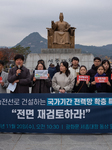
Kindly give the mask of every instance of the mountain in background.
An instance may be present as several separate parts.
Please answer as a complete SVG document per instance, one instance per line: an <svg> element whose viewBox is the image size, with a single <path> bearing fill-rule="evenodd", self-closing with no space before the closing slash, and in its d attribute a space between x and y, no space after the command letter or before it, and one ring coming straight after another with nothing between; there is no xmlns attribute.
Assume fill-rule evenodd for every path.
<svg viewBox="0 0 112 150"><path fill-rule="evenodd" d="M20 45L24 47L30 47L31 53L41 53L41 49L47 48L47 39L43 38L38 32L34 32L30 34L26 37L19 43L15 46ZM98 46L86 46L78 44L76 44L75 47L77 49L81 49L81 52L84 53L91 53L95 56L107 56L112 58L112 44L111 44L104 46L96 47Z"/></svg>
<svg viewBox="0 0 112 150"><path fill-rule="evenodd" d="M30 47L31 53L41 53L41 49L47 48L47 39L43 38L38 32L34 32L24 38L21 42L16 45L17 47L17 45L21 45L23 47Z"/></svg>
<svg viewBox="0 0 112 150"><path fill-rule="evenodd" d="M95 56L107 56L112 58L112 44L111 44L104 46L97 47L95 46L87 46L76 44L75 47L77 49L81 49L81 52L84 53L91 53Z"/></svg>

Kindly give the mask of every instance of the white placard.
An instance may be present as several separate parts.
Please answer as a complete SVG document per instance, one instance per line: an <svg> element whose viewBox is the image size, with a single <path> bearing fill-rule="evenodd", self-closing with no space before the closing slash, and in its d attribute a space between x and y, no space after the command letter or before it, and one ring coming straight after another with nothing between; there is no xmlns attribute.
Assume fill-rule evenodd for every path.
<svg viewBox="0 0 112 150"><path fill-rule="evenodd" d="M48 74L48 70L35 70L35 78L38 79L48 79L48 75L46 74Z"/></svg>

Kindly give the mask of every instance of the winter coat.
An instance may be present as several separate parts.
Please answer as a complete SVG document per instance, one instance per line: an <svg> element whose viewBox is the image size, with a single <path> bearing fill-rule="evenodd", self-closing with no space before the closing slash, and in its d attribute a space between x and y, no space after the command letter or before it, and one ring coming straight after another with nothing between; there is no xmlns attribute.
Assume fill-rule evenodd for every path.
<svg viewBox="0 0 112 150"><path fill-rule="evenodd" d="M56 72L56 68L54 66L53 68L51 67L48 68L48 73L50 74L51 80Z"/></svg>
<svg viewBox="0 0 112 150"><path fill-rule="evenodd" d="M74 79L71 73L70 73L68 77L67 77L65 73L63 73L57 72L54 76L52 80L52 86L55 92L58 93L59 93L60 88L61 89L65 89L65 90L67 93L72 91L74 84Z"/></svg>
<svg viewBox="0 0 112 150"><path fill-rule="evenodd" d="M18 68L17 66L15 67L11 69L10 69L9 73L8 78L9 83L13 83L15 80L19 80L19 82L17 84L15 91L11 93L29 93L29 84L31 83L30 74L29 70L25 67L23 66L19 69L21 69L21 71L20 75L16 76L16 72Z"/></svg>
<svg viewBox="0 0 112 150"><path fill-rule="evenodd" d="M75 82L74 87L72 92L75 93L89 93L89 85L86 84L86 81L80 81L80 82L77 87L76 82L77 84L77 78L75 78ZM89 84L90 84L90 83L89 82Z"/></svg>
<svg viewBox="0 0 112 150"><path fill-rule="evenodd" d="M31 80L32 84L31 82L32 86L32 93L50 93L50 87L52 86L52 82L50 77L47 79L37 79L35 80L37 81L33 82L34 73L31 77Z"/></svg>
<svg viewBox="0 0 112 150"><path fill-rule="evenodd" d="M87 75L91 76L89 77L94 77L97 72L97 67L93 64L90 70L88 70Z"/></svg>
<svg viewBox="0 0 112 150"><path fill-rule="evenodd" d="M107 85L107 83L96 83L95 85L91 85L90 88L91 92L100 93L111 92L111 86ZM94 76L91 81L91 82L94 81L95 81L95 76ZM98 86L96 85L99 84ZM102 77L104 77L103 75ZM101 78L101 75L100 76ZM105 76L106 78L106 75Z"/></svg>

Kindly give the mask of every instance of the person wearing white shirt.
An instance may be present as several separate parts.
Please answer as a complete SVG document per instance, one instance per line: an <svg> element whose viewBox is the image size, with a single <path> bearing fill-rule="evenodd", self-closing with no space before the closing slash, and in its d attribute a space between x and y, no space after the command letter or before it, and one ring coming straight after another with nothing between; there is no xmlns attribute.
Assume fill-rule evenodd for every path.
<svg viewBox="0 0 112 150"><path fill-rule="evenodd" d="M79 69L80 67L79 62L79 58L75 57L73 57L71 61L72 63L71 67L69 67L69 69L73 77L76 78L79 73Z"/></svg>

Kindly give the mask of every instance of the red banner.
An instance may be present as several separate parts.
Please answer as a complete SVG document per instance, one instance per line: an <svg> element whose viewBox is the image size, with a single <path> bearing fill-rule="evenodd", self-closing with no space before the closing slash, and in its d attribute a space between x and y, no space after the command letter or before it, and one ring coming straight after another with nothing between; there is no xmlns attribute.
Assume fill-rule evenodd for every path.
<svg viewBox="0 0 112 150"><path fill-rule="evenodd" d="M112 79L112 73L111 75L111 81Z"/></svg>
<svg viewBox="0 0 112 150"><path fill-rule="evenodd" d="M2 77L0 77L0 82L2 82Z"/></svg>
<svg viewBox="0 0 112 150"><path fill-rule="evenodd" d="M82 81L90 81L90 76L86 75L78 75L77 78L77 80Z"/></svg>
<svg viewBox="0 0 112 150"><path fill-rule="evenodd" d="M108 81L108 77L95 77L96 84L97 83L107 83Z"/></svg>

